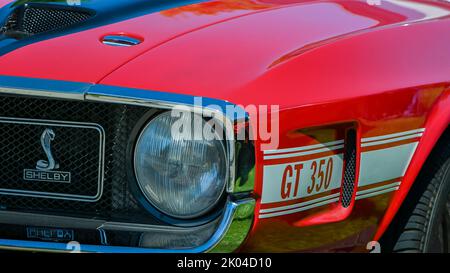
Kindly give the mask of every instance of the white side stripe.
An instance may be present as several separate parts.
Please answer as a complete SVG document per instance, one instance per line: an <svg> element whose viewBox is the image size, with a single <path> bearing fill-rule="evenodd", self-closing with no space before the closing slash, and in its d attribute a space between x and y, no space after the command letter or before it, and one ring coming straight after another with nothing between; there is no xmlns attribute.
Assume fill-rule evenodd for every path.
<svg viewBox="0 0 450 273"><path fill-rule="evenodd" d="M336 193L328 196L305 202L297 204L274 208L266 209L261 209L259 218L268 218L280 216L299 212L322 206L336 202L340 201L340 193ZM394 191L398 190L402 182L393 182L393 183L366 190L358 191L356 195L356 200L364 199L380 195Z"/></svg>
<svg viewBox="0 0 450 273"><path fill-rule="evenodd" d="M359 200L367 198L372 197L383 194L390 192L395 191L399 189L398 185L397 187L395 187L379 191L371 193L370 193L363 195L356 196L356 200Z"/></svg>
<svg viewBox="0 0 450 273"><path fill-rule="evenodd" d="M343 159L344 139L326 143L285 149L263 151L264 160L285 159L278 162L269 161L264 165L263 174L264 179L261 200L262 208L259 212L259 218L269 218L293 214L339 202L342 193L338 192L342 185L342 177L344 164ZM374 197L399 190L404 176L419 144L419 140L425 132L425 128L361 139L361 147L374 147L367 149L362 149L360 154L359 173L356 195L356 200ZM311 200L315 194L325 194L325 190L312 194L308 194L308 184L302 181L309 181L314 174L312 166L319 159L333 160L334 166L332 170L331 179L328 195ZM294 183L298 183L298 191L293 192L285 186L289 184L291 188ZM288 192L279 191L284 189ZM392 145L383 145L392 143Z"/></svg>
<svg viewBox="0 0 450 273"><path fill-rule="evenodd" d="M322 202L316 203L312 205L290 210L272 213L266 214L262 214L258 217L261 218L269 218L283 215L296 213L299 212L322 206L336 202L340 201L339 200L339 198L336 198L328 200Z"/></svg>
<svg viewBox="0 0 450 273"><path fill-rule="evenodd" d="M400 137L412 134L423 133L425 132L425 128L420 129L402 132L400 133L396 133L388 135L379 136L375 137L363 138L362 141L363 143L368 142L375 141L384 140L392 138Z"/></svg>
<svg viewBox="0 0 450 273"><path fill-rule="evenodd" d="M331 142L318 144L314 145L298 147L294 148L281 149L277 150L269 150L263 151L265 155L277 154L286 153L297 152L315 149L323 148L337 145L342 144L344 144L344 140L338 140L340 141L335 141Z"/></svg>
<svg viewBox="0 0 450 273"><path fill-rule="evenodd" d="M418 145L418 142L414 142L408 144L377 150L365 152L361 153L360 162L360 173L358 186L361 187L367 186L385 181L388 181L399 178L404 176L407 170Z"/></svg>
<svg viewBox="0 0 450 273"><path fill-rule="evenodd" d="M370 189L366 190L359 191L357 192L357 196L362 195L368 194L374 192L375 192L389 188L393 187L397 187L401 185L401 182L395 182L397 183L393 183L386 185L375 188Z"/></svg>
<svg viewBox="0 0 450 273"><path fill-rule="evenodd" d="M416 134L400 137L384 140L379 141L367 142L362 144L361 146L363 147L367 147L374 146L396 142L404 140L407 140L416 138L424 136L423 135L423 133L420 133Z"/></svg>
<svg viewBox="0 0 450 273"><path fill-rule="evenodd" d="M261 209L260 212L262 213L266 213L277 212L277 211L293 209L306 206L311 204L318 203L322 201L325 201L332 198L341 196L340 195L340 193L335 193L335 194L324 196L326 197L319 198L312 200L296 204L280 207L273 208L267 209Z"/></svg>
<svg viewBox="0 0 450 273"><path fill-rule="evenodd" d="M337 150L344 148L344 145L336 145L338 146L334 146L321 149L318 149L310 151L293 153L286 154L274 155L265 156L264 158L265 160L276 159L280 159L296 157L309 155L332 151Z"/></svg>

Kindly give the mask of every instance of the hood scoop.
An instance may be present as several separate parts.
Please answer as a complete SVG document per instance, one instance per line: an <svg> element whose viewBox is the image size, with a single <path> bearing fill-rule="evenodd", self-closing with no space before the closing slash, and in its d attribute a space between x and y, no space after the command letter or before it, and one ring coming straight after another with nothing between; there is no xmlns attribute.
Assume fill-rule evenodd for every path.
<svg viewBox="0 0 450 273"><path fill-rule="evenodd" d="M94 16L95 12L89 9L77 7L46 4L26 4L15 9L9 16L0 32L9 38L21 39L38 34L60 30L81 24Z"/></svg>

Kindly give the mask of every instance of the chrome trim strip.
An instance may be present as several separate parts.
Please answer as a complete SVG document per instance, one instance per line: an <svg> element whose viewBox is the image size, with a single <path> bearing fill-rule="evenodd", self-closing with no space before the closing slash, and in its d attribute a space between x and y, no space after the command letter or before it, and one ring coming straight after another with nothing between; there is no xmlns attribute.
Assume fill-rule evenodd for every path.
<svg viewBox="0 0 450 273"><path fill-rule="evenodd" d="M191 227L167 226L150 225L142 224L127 223L113 222L105 222L97 228L106 231L118 231L141 232L170 232L174 233L181 232L185 231L196 232L203 229L208 225L217 225L217 220L214 221L201 226Z"/></svg>
<svg viewBox="0 0 450 273"><path fill-rule="evenodd" d="M100 219L91 219L63 216L57 216L34 213L28 213L8 211L0 211L0 224L3 224L47 227L54 228L79 229L85 229L109 231L149 232L165 232L170 233L187 232L196 232L208 225L217 225L220 219L214 221L203 226L189 227L166 226L151 224L139 224L119 222L110 222Z"/></svg>
<svg viewBox="0 0 450 273"><path fill-rule="evenodd" d="M0 93L10 94L35 97L57 98L75 100L84 100L84 95L93 84L85 83L71 82L29 78L6 76L0 76Z"/></svg>
<svg viewBox="0 0 450 273"><path fill-rule="evenodd" d="M142 41L138 39L129 36L123 35L106 35L108 36L104 36L102 40L103 44L112 46L121 47L129 47L138 45L142 43Z"/></svg>
<svg viewBox="0 0 450 273"><path fill-rule="evenodd" d="M50 98L50 97L66 99L71 100L83 100L84 98L84 94L72 93L67 93L55 91L41 91L37 92L25 89L5 88L0 88L0 93L4 93L17 95L33 97L41 97Z"/></svg>
<svg viewBox="0 0 450 273"><path fill-rule="evenodd" d="M195 97L190 95L132 88L97 84L64 81L44 79L40 79L0 75L0 93L23 96L50 98L55 99L55 98L75 100L113 103L134 105L164 109L171 109L175 106L183 105L192 107L195 106ZM235 115L227 117L230 121L236 122L248 120L248 115L243 108L228 102L222 100L204 97L202 97L203 108L194 108L194 110L208 110L212 113L219 114L226 113L227 107L235 109L239 112Z"/></svg>
<svg viewBox="0 0 450 273"><path fill-rule="evenodd" d="M112 40L104 40L101 42L105 45L116 47L129 47L134 46L139 44L140 43L132 44L122 41L116 40L110 39Z"/></svg>
<svg viewBox="0 0 450 273"><path fill-rule="evenodd" d="M104 131L103 127L98 124L91 123L71 122L47 120L31 119L0 117L0 123L19 124L42 126L67 127L72 128L95 129L99 134L99 156L98 179L97 195L93 196L89 196L69 194L31 191L12 189L5 189L0 187L0 195L8 195L50 199L68 200L84 202L98 202L103 194L104 172L105 131Z"/></svg>
<svg viewBox="0 0 450 273"><path fill-rule="evenodd" d="M101 229L98 229L100 237L101 243L103 245L108 245L108 241L107 236L105 231Z"/></svg>
<svg viewBox="0 0 450 273"><path fill-rule="evenodd" d="M217 240L216 238L217 243L211 246L206 252L215 253L230 253L235 251L245 242L254 222L256 205L256 200L249 198L244 200L238 201L235 202L234 212L230 216L232 219L226 229L220 230L220 226L216 232Z"/></svg>
<svg viewBox="0 0 450 273"><path fill-rule="evenodd" d="M227 108L232 108L239 112L234 116L225 116L230 121L235 122L247 120L248 116L244 109L231 103L221 100L204 97L202 97L202 106L195 105L195 96L173 93L122 87L103 85L92 85L85 93L85 100L88 101L113 103L124 104L148 107L152 107L171 110L175 106L181 105L189 107L191 110L215 114L218 119L225 113L227 113Z"/></svg>
<svg viewBox="0 0 450 273"><path fill-rule="evenodd" d="M35 226L44 226L54 228L74 228L74 222L77 229L92 229L94 230L103 225L107 221L99 219L86 219L73 217L61 216L46 215L35 213L29 213L6 211L0 211L0 224L22 225L24 226L28 225Z"/></svg>
<svg viewBox="0 0 450 273"><path fill-rule="evenodd" d="M211 238L204 244L195 248L185 249L153 249L92 245L80 245L80 252L97 253L190 253L213 252L228 252L236 250L245 240L253 222L255 205L255 199L245 199L236 202L230 201L227 203L222 222ZM47 242L39 242L15 240L10 240L0 239L0 249L9 249L31 251L69 252L67 244Z"/></svg>

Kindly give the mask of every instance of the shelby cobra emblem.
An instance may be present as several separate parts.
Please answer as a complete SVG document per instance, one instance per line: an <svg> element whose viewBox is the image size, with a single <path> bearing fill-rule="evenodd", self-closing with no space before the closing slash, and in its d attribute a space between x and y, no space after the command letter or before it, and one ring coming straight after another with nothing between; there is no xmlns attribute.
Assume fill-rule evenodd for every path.
<svg viewBox="0 0 450 273"><path fill-rule="evenodd" d="M66 183L71 183L71 173L67 172L55 171L59 169L59 164L56 162L51 149L51 142L55 139L56 135L54 131L48 128L44 130L41 136L41 144L44 151L47 157L47 160L38 160L35 170L27 169L24 170L24 180L31 181L49 182Z"/></svg>

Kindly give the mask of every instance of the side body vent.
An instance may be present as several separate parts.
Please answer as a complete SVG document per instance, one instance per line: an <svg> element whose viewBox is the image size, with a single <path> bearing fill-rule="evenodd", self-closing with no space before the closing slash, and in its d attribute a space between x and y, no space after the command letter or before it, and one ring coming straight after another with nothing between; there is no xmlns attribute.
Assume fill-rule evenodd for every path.
<svg viewBox="0 0 450 273"><path fill-rule="evenodd" d="M90 19L95 14L90 10L82 8L56 5L32 4L28 4L15 9L13 13L9 16L7 21L1 30L7 36L18 39L27 37L42 33L64 29L84 22Z"/></svg>
<svg viewBox="0 0 450 273"><path fill-rule="evenodd" d="M355 190L356 173L357 165L357 136L356 131L352 129L347 132L345 145L344 162L345 160L344 167L344 181L342 187L342 197L341 201L343 207L348 208L351 204Z"/></svg>

